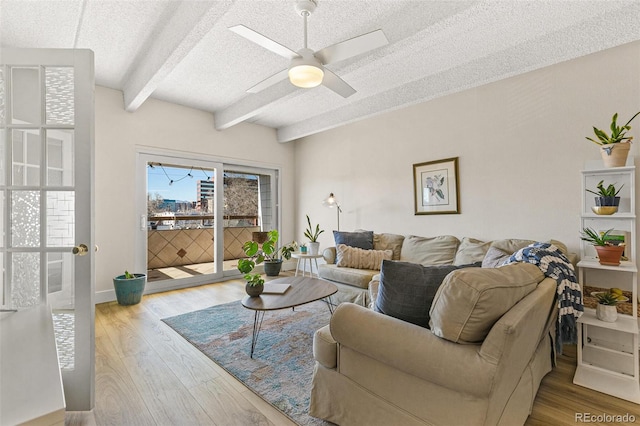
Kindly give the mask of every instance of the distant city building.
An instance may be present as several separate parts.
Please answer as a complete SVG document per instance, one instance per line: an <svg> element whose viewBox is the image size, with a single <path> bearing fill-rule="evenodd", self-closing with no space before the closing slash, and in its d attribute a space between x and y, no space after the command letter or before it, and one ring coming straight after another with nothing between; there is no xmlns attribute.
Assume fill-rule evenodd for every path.
<svg viewBox="0 0 640 426"><path fill-rule="evenodd" d="M197 185L197 202L199 203L201 211L212 212L213 210L212 205L214 197L214 189L215 185L213 180L198 180Z"/></svg>
<svg viewBox="0 0 640 426"><path fill-rule="evenodd" d="M177 200L169 199L164 199L159 205L158 207L160 211L173 212L173 213L177 212L190 210L192 207L192 202L188 201Z"/></svg>

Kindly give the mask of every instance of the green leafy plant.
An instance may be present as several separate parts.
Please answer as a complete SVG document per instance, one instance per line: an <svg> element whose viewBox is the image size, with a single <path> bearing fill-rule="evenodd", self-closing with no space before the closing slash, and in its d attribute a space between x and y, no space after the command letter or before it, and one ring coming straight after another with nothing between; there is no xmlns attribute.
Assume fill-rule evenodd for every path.
<svg viewBox="0 0 640 426"><path fill-rule="evenodd" d="M136 278L135 275L134 275L130 273L126 270L125 269L124 275L125 279L131 279Z"/></svg>
<svg viewBox="0 0 640 426"><path fill-rule="evenodd" d="M603 185L604 181L603 180L598 183L596 187L598 191L597 192L592 190L588 189L586 191L599 196L604 197L616 197L624 185L625 184L621 185L616 191L615 184L610 184L605 188Z"/></svg>
<svg viewBox="0 0 640 426"><path fill-rule="evenodd" d="M315 230L314 229L311 223L310 219L308 215L306 215L307 223L308 223L308 227L304 232L304 236L309 239L310 242L317 242L318 236L324 232L324 230L321 230L319 224L316 225Z"/></svg>
<svg viewBox="0 0 640 426"><path fill-rule="evenodd" d="M618 302L618 296L612 293L608 292L604 292L600 293L594 294L599 303L603 305L616 305Z"/></svg>
<svg viewBox="0 0 640 426"><path fill-rule="evenodd" d="M601 246L614 245L608 239L609 233L614 229L610 229L602 233L600 233L592 229L587 227L582 229L581 236L581 240L588 242L595 246Z"/></svg>
<svg viewBox="0 0 640 426"><path fill-rule="evenodd" d="M261 244L254 241L248 241L243 244L243 251L248 258L244 259L239 259L237 269L244 274L244 278L249 286L256 286L264 283L264 279L262 279L260 274L251 274L256 265L265 262L272 262L281 260L281 257L288 260L297 247L297 243L294 241L288 244L284 245L278 249L277 246L279 235L278 230L272 230L267 233L267 239Z"/></svg>
<svg viewBox="0 0 640 426"><path fill-rule="evenodd" d="M599 129L594 126L593 129L597 140L587 137L585 138L599 145L605 145L623 142L626 140L631 141L634 137L625 135L631 128L629 125L632 120L640 114L639 110L624 126L618 126L617 123L618 114L616 112L612 118L612 122L610 126L611 134L609 135L604 131Z"/></svg>

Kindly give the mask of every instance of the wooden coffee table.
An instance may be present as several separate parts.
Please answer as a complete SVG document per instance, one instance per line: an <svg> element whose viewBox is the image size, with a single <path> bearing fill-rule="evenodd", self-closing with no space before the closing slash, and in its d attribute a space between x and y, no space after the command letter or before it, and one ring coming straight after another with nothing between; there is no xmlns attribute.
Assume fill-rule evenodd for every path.
<svg viewBox="0 0 640 426"><path fill-rule="evenodd" d="M292 286L283 294L263 294L258 297L253 297L245 296L241 302L244 307L255 311L250 356L252 358L265 312L268 311L292 308L319 300L326 299L329 310L333 314L333 308L329 297L338 291L337 287L333 284L327 281L310 277L288 277L269 281L269 283L289 284Z"/></svg>

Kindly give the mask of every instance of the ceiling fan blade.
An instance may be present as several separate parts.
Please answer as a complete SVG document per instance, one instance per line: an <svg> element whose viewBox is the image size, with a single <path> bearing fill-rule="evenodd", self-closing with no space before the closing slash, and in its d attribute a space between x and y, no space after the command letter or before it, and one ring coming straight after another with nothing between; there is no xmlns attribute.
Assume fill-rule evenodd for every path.
<svg viewBox="0 0 640 426"><path fill-rule="evenodd" d="M361 54L370 51L388 44L388 40L382 30L375 30L375 31L352 38L330 46L326 47L315 53L315 57L321 61L325 65L341 61Z"/></svg>
<svg viewBox="0 0 640 426"><path fill-rule="evenodd" d="M253 42L262 47L288 59L292 59L300 56L296 52L257 32L243 25L236 25L228 28L233 32Z"/></svg>
<svg viewBox="0 0 640 426"><path fill-rule="evenodd" d="M288 76L288 69L285 69L263 80L247 90L248 93L257 93L281 81L286 79Z"/></svg>
<svg viewBox="0 0 640 426"><path fill-rule="evenodd" d="M357 91L335 74L329 70L325 68L324 73L322 84L333 91L345 98L347 98L355 93Z"/></svg>

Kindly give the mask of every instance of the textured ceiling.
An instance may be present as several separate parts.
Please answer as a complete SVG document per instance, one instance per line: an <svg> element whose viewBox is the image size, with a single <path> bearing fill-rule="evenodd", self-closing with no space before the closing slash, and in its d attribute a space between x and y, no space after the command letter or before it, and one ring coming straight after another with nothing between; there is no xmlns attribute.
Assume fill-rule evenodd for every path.
<svg viewBox="0 0 640 426"><path fill-rule="evenodd" d="M216 128L221 130L245 121L276 128L279 141L286 142L370 116L494 81L640 39L640 1L586 0L405 1L397 0L362 1L321 0L308 22L309 47L315 50L381 28L389 40L388 46L327 66L358 92L345 99L323 86L311 89L298 89L285 80L256 94L245 93L247 89L288 66L288 60L258 46L228 30L230 26L242 24L296 51L303 46L303 20L295 11L293 0L180 1L46 0L0 0L0 43L4 47L89 48L95 52L96 84L124 91L123 106L133 113L149 97L160 99L212 112Z"/></svg>

